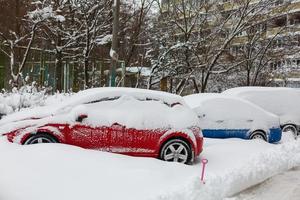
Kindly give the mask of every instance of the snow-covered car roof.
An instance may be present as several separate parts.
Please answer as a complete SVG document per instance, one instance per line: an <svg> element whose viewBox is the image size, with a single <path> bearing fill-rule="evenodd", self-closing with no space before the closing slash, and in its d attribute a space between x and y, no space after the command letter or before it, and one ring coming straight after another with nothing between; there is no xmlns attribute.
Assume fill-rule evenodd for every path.
<svg viewBox="0 0 300 200"><path fill-rule="evenodd" d="M288 92L293 92L297 91L293 88L283 87L261 87L253 86L250 86L246 87L239 87L233 88L226 90L223 92L221 93L224 94L237 95L242 94L246 92L269 92L271 91L275 93Z"/></svg>
<svg viewBox="0 0 300 200"><path fill-rule="evenodd" d="M234 96L229 96L217 93L203 93L201 94L196 94L185 96L184 99L186 101L187 105L194 109L198 107L205 106L208 104L210 104L215 107L209 108L212 109L221 109L223 108L219 108L217 104L226 103L226 105L231 106L230 109L234 109L234 113L238 113L240 112L241 114L247 111L250 111L247 113L251 114L255 114L250 112L252 111L250 110L255 110L260 112L266 115L270 115L275 116L275 115L248 101Z"/></svg>
<svg viewBox="0 0 300 200"><path fill-rule="evenodd" d="M238 87L240 88L235 88L224 91L222 94L242 98L251 102L259 106L268 111L277 115L281 117L281 123L300 123L300 91L292 88L279 87L273 88L275 87Z"/></svg>
<svg viewBox="0 0 300 200"><path fill-rule="evenodd" d="M164 92L151 90L132 88L123 88L117 87L113 88L109 87L105 87L103 88L96 88L84 90L77 93L70 98L61 105L59 106L63 107L73 105L83 104L97 101L101 101L107 99L107 98L111 99L118 98L125 95L134 97L135 98L141 100L155 100L162 101L167 104L170 105L179 103L183 105L185 104L183 98L177 95Z"/></svg>
<svg viewBox="0 0 300 200"><path fill-rule="evenodd" d="M208 121L213 122L221 119L226 121L224 127L237 128L245 128L249 126L247 120L251 120L253 123L251 128L259 128L268 130L268 127L279 127L279 118L275 115L250 102L247 101L240 98L228 96L216 93L210 94L197 94L191 95L184 97L186 102L198 115L202 120L200 120L202 128L216 128L214 123L208 123Z"/></svg>
<svg viewBox="0 0 300 200"><path fill-rule="evenodd" d="M36 109L29 109L7 116L0 121L0 128L4 132L13 128L4 126L9 123L18 123L18 121L26 120L29 121L28 125L35 124L35 126L41 125L44 123L57 123L61 122L66 123L74 123L75 115L84 114L88 114L91 125L102 125L109 126L116 122L134 128L161 128L166 127L175 128L197 126L198 124L198 120L196 115L185 103L182 97L164 92L152 91L140 89L122 88L96 88L83 91L76 94L61 104L35 108ZM21 122L17 127L23 127L27 123ZM97 122L92 118L104 119ZM97 109L97 112L90 112ZM34 118L43 118L37 120ZM68 115L67 119L64 115Z"/></svg>

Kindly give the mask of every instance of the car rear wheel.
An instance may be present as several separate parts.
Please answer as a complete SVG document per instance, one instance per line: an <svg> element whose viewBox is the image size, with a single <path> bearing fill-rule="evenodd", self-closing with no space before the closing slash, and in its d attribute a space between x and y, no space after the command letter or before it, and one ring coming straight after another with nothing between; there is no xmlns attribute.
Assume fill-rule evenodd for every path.
<svg viewBox="0 0 300 200"><path fill-rule="evenodd" d="M282 127L282 132L292 132L295 137L297 137L298 133L296 126L290 124L288 125L284 125L283 129Z"/></svg>
<svg viewBox="0 0 300 200"><path fill-rule="evenodd" d="M192 151L188 143L181 139L171 139L163 145L160 155L160 158L165 161L173 162L177 162L186 164L190 162L192 158Z"/></svg>
<svg viewBox="0 0 300 200"><path fill-rule="evenodd" d="M250 139L260 139L266 141L267 141L265 133L261 131L256 131L252 133Z"/></svg>
<svg viewBox="0 0 300 200"><path fill-rule="evenodd" d="M40 133L33 135L26 140L24 144L25 145L37 144L44 143L57 143L57 140L52 136L48 134L43 133Z"/></svg>

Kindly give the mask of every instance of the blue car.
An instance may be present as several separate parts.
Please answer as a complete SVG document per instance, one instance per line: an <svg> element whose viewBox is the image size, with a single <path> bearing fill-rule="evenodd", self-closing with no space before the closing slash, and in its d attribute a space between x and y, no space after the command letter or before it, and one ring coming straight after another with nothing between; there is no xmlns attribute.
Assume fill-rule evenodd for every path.
<svg viewBox="0 0 300 200"><path fill-rule="evenodd" d="M220 94L206 94L197 94L186 96L184 98L187 104L197 113L204 137L213 138L230 138L253 139L261 139L271 143L275 143L281 140L282 132L280 126L280 120L278 116L268 112L257 106L245 100Z"/></svg>

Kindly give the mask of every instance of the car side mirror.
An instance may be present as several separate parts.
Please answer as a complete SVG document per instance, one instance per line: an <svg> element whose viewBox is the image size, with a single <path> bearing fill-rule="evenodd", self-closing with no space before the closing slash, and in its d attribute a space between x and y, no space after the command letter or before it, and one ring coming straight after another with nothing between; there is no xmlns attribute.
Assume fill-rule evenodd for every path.
<svg viewBox="0 0 300 200"><path fill-rule="evenodd" d="M79 115L76 119L76 123L77 122L83 123L81 122L89 116L85 114L83 114Z"/></svg>

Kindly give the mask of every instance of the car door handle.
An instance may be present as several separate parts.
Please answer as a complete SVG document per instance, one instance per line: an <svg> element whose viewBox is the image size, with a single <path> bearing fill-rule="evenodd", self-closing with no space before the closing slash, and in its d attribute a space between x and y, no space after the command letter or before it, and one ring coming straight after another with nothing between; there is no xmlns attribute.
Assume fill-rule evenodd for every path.
<svg viewBox="0 0 300 200"><path fill-rule="evenodd" d="M225 121L223 120L218 120L215 122L219 123L223 123Z"/></svg>
<svg viewBox="0 0 300 200"><path fill-rule="evenodd" d="M249 123L254 121L252 120L247 120L248 123L249 121Z"/></svg>

